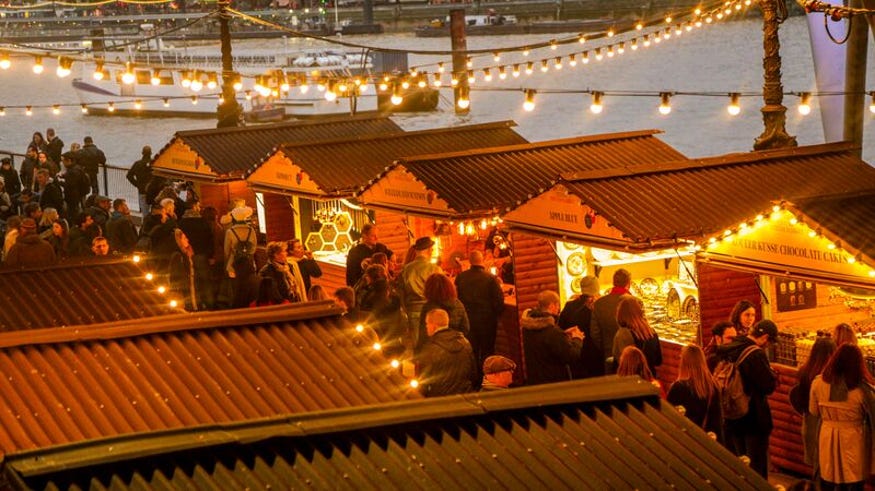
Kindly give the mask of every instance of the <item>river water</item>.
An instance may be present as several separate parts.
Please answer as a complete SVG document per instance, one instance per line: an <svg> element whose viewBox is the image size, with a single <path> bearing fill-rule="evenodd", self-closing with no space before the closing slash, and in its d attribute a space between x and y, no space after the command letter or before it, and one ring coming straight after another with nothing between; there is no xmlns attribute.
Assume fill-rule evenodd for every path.
<svg viewBox="0 0 875 491"><path fill-rule="evenodd" d="M602 61L542 74L536 66L534 74L489 85L514 91L481 91L485 84L479 81L474 85L470 115L460 116L453 114L449 91L445 89L438 112L392 116L404 129L415 130L510 119L518 122L518 132L531 141L654 128L665 132L659 137L691 158L751 150L753 141L763 131L760 97L741 97L742 113L734 118L726 113L727 97L676 96L672 100L673 111L665 117L657 112L658 97L606 97L601 115L589 113L590 96L582 94L537 94L535 110L526 113L522 108L523 88L541 89L649 92L660 91L711 92L761 92L762 82L762 26L759 17L716 24L652 46ZM157 150L170 141L175 131L215 127L214 121L173 118L135 118L83 115L74 106L55 116L48 108L35 108L33 116L25 116L23 109L8 109L0 121L0 149L23 152L33 131L54 127L67 146L89 134L105 152L111 164L126 166L138 158L141 145L148 144ZM24 63L17 63L9 70L0 72L0 106L79 103L68 79L56 78L54 67L47 62L46 73L36 77ZM811 54L805 18L793 17L780 26L784 91L815 91ZM791 95L783 100L787 110L787 130L801 145L822 143L824 139L817 98L813 98L811 114L803 118L795 109L799 98ZM449 38L421 39L409 34L346 37L345 41L374 46L411 49L450 50ZM546 36L468 37L468 49L509 47L550 39ZM257 50L303 49L313 43L305 40L246 40L235 42L235 53ZM864 160L875 163L875 118L866 110L864 137ZM875 90L873 50L869 49L867 90ZM564 47L551 54L549 50L533 51L528 58L537 60L572 51ZM411 64L418 65L439 59L431 56L412 55ZM480 60L480 66L494 65L490 55ZM506 56L501 63L512 61Z"/></svg>

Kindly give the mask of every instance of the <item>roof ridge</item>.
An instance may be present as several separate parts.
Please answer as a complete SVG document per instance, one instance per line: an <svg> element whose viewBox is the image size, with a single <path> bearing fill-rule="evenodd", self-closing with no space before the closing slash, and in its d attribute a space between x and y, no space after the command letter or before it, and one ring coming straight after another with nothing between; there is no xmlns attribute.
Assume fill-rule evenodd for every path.
<svg viewBox="0 0 875 491"><path fill-rule="evenodd" d="M38 475L65 469L109 463L130 458L232 443L250 443L276 437L301 437L436 420L482 416L490 413L529 409L540 411L547 407L599 403L610 401L649 400L658 406L660 402L656 388L637 377L600 378L516 388L512 390L464 394L411 401L399 401L372 405L316 411L242 421L127 434L17 452L6 456L7 463L18 472L27 475Z"/></svg>
<svg viewBox="0 0 875 491"><path fill-rule="evenodd" d="M397 133L389 133L362 135L356 137L352 139L348 138L336 138L323 140L312 142L287 142L276 145L273 152L287 148L291 148L302 147L307 148L322 145L335 144L355 144L365 141L388 140L401 138L427 136L435 134L450 133L459 131L466 132L482 131L492 129L510 128L518 126L516 122L512 120L503 120L499 121L451 127L443 127Z"/></svg>
<svg viewBox="0 0 875 491"><path fill-rule="evenodd" d="M5 332L0 333L0 350L22 346L105 340L191 330L208 329L274 322L283 322L340 315L342 311L330 300L310 302L253 308L204 312L187 312L153 317L75 326L57 327Z"/></svg>
<svg viewBox="0 0 875 491"><path fill-rule="evenodd" d="M178 131L174 134L174 138L189 136L214 135L219 135L229 133L240 133L269 130L281 128L296 127L315 126L340 123L353 120L360 121L366 120L389 119L388 117L376 115L358 115L354 116L343 116L303 120L295 120L259 125L255 125L239 127L215 128L210 128Z"/></svg>
<svg viewBox="0 0 875 491"><path fill-rule="evenodd" d="M566 146L641 138L663 133L661 129L642 130L599 134L565 138L497 147L491 147L436 154L421 155L410 158L397 159L396 164L401 163L405 164L431 161L439 157L442 161L454 158L487 154L496 155L541 149L541 148Z"/></svg>
<svg viewBox="0 0 875 491"><path fill-rule="evenodd" d="M798 147L746 152L737 152L711 157L697 158L654 164L643 164L632 166L564 173L560 176L562 181L570 182L588 180L603 179L626 176L630 177L638 175L668 172L749 164L788 157L801 157L826 153L839 153L851 151L859 147L849 142L836 142Z"/></svg>

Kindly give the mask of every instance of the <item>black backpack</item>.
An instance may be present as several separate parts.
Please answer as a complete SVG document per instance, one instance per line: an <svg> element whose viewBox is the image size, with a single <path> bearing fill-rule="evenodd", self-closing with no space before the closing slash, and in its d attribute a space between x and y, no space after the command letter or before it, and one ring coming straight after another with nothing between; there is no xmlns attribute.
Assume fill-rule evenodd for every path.
<svg viewBox="0 0 875 491"><path fill-rule="evenodd" d="M242 264L251 263L254 261L255 247L250 241L252 233L252 228L248 227L246 238L242 239L237 233L235 229L231 228L230 230L237 240L232 252L232 264L235 269Z"/></svg>

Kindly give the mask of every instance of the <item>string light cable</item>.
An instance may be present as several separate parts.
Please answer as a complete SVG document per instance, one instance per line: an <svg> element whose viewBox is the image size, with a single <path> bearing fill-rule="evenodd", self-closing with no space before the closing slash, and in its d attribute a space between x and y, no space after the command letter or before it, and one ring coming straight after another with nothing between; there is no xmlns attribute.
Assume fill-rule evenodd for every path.
<svg viewBox="0 0 875 491"><path fill-rule="evenodd" d="M875 15L875 10L871 9L850 7L842 5L835 5L817 0L797 0L797 3L804 9L806 13L823 12L833 20L837 21L843 18L851 18L857 15L863 15L868 16Z"/></svg>

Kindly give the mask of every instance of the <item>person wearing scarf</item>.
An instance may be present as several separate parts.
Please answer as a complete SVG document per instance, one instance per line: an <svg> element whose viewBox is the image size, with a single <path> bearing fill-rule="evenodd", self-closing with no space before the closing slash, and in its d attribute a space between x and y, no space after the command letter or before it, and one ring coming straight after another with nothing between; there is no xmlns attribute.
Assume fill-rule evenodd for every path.
<svg viewBox="0 0 875 491"><path fill-rule="evenodd" d="M307 297L304 288L303 280L297 275L288 262L288 251L286 242L274 241L267 244L267 253L269 260L259 273L259 277L273 277L277 295L273 297L278 298L286 299L290 302L298 302L305 301Z"/></svg>

